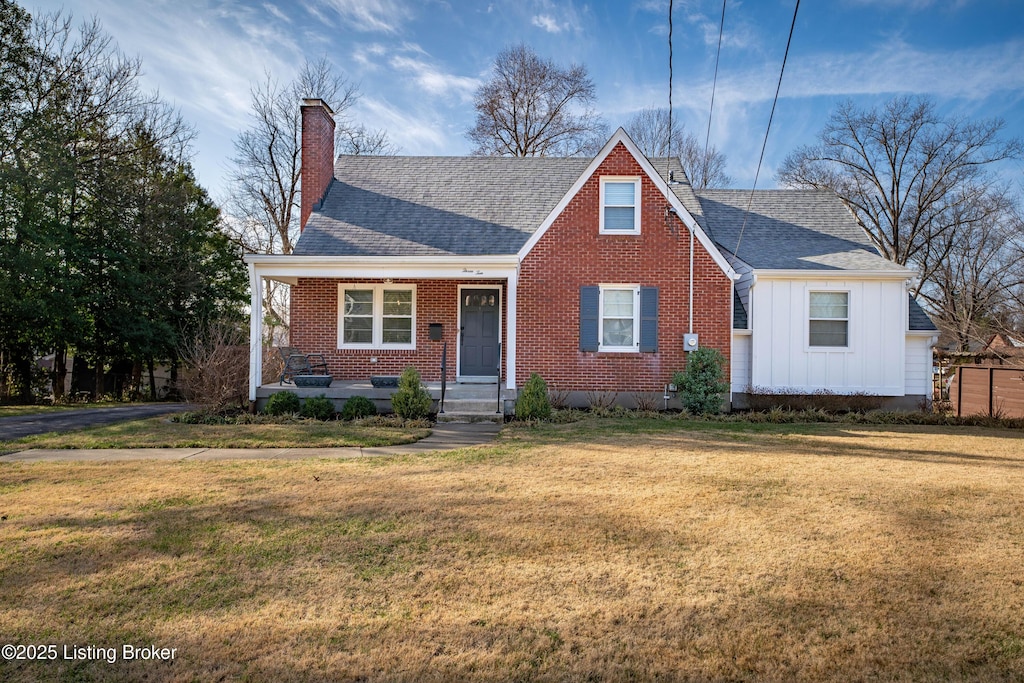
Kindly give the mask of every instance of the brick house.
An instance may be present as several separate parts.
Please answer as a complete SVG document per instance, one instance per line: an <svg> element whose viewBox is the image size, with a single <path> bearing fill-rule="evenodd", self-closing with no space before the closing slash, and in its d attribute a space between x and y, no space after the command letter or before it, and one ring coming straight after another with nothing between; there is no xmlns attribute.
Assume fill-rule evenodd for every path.
<svg viewBox="0 0 1024 683"><path fill-rule="evenodd" d="M261 288L264 277L291 283L291 344L307 352L324 353L332 377L361 391L373 375L398 375L406 365L415 365L430 387L441 379L441 354L447 346L449 384L493 384L508 404L533 371L574 402L585 403L600 393L630 405L643 395L661 397L674 372L686 366L687 347L712 346L729 361L733 403L740 406L749 387L873 393L908 402L928 394L934 327L906 291L912 272L882 259L836 195L826 192L693 190L677 160L647 159L620 128L594 158L404 157L333 156L333 115L320 100L307 100L303 107L301 235L291 256L248 255L252 291L251 400L262 400L272 388L261 387Z"/></svg>

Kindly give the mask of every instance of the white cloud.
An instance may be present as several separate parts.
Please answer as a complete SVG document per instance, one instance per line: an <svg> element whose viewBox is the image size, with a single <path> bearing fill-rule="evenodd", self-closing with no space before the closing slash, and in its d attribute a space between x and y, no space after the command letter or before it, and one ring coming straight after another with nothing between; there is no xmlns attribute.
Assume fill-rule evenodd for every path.
<svg viewBox="0 0 1024 683"><path fill-rule="evenodd" d="M465 146L463 142L457 142L449 128L444 122L444 117L428 108L413 110L394 106L382 100L370 97L363 97L357 107L357 117L363 121L373 121L371 128L382 128L387 130L390 140L400 147L402 154L413 155L427 155L452 154L454 148Z"/></svg>
<svg viewBox="0 0 1024 683"><path fill-rule="evenodd" d="M318 7L333 10L344 22L347 26L361 31L372 32L395 33L413 15L411 7L401 0L301 0L305 8L316 16L324 17Z"/></svg>
<svg viewBox="0 0 1024 683"><path fill-rule="evenodd" d="M980 100L1002 91L1024 89L1024 72L1019 65L1024 62L1024 40L1015 40L1001 44L936 52L922 50L897 41L857 53L820 53L789 61L782 85L782 97L793 97L880 95L898 93L926 94L946 98ZM717 96L733 102L751 102L769 99L774 95L780 65L762 64L746 70L720 74Z"/></svg>
<svg viewBox="0 0 1024 683"><path fill-rule="evenodd" d="M269 13L279 20L289 24L292 22L291 18L279 9L279 8L270 2L263 3L263 8Z"/></svg>
<svg viewBox="0 0 1024 683"><path fill-rule="evenodd" d="M550 33L560 33L563 29L554 18L549 15L537 15L532 18L532 24L537 27L542 29Z"/></svg>
<svg viewBox="0 0 1024 683"><path fill-rule="evenodd" d="M411 77L420 89L433 96L455 97L463 101L471 101L473 94L480 85L479 79L470 77L460 76L444 72L426 60L400 55L391 57L389 63L392 68Z"/></svg>
<svg viewBox="0 0 1024 683"><path fill-rule="evenodd" d="M367 45L357 45L354 49L352 55L353 60L364 67L370 70L375 70L380 67L380 58L385 56L390 50L379 42Z"/></svg>

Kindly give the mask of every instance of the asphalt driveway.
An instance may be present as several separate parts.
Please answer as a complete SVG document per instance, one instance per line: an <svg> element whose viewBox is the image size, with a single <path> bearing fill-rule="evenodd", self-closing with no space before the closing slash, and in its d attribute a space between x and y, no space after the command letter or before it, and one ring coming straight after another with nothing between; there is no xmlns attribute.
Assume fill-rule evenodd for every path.
<svg viewBox="0 0 1024 683"><path fill-rule="evenodd" d="M11 440L42 433L70 431L98 425L102 425L168 414L188 410L190 406L184 403L154 403L104 408L72 409L18 416L0 418L0 440Z"/></svg>

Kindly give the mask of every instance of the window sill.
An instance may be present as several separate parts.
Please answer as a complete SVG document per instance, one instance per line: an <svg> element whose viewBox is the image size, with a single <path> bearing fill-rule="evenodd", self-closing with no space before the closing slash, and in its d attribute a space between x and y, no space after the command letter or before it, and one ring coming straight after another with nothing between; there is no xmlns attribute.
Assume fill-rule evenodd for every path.
<svg viewBox="0 0 1024 683"><path fill-rule="evenodd" d="M347 351L415 351L417 347L413 344L405 345L383 345L353 344L339 344L337 347L338 350Z"/></svg>

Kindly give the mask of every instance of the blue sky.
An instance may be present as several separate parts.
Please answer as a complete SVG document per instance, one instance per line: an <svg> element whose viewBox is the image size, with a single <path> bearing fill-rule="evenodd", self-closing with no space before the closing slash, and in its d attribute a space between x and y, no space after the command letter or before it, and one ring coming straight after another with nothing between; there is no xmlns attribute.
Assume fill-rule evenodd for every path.
<svg viewBox="0 0 1024 683"><path fill-rule="evenodd" d="M535 0L288 0L150 0L144 4L133 0L22 0L32 14L67 8L80 20L96 15L124 52L143 58L145 86L159 90L199 131L194 162L201 183L218 199L224 196L233 138L248 125L250 84L269 74L283 82L291 79L304 58L325 56L360 87L362 95L353 118L373 128L385 128L403 154L458 155L472 149L464 134L473 122L472 93L486 79L494 55L504 46L522 41L559 63L586 64L597 88L597 107L614 130L640 108L668 105L668 0L573 1ZM812 141L837 102L850 97L862 107L878 104L897 94L932 95L944 115L1005 118L1007 135L1024 136L1024 3L1019 0L805 0L801 5L759 187L774 187L774 170L789 151ZM793 12L794 0L731 0L728 4L710 142L725 154L736 187L751 187ZM674 102L678 116L703 140L707 126L721 6L720 0L676 0L674 18ZM1015 161L1002 170L1017 183L1024 174L1024 164Z"/></svg>

